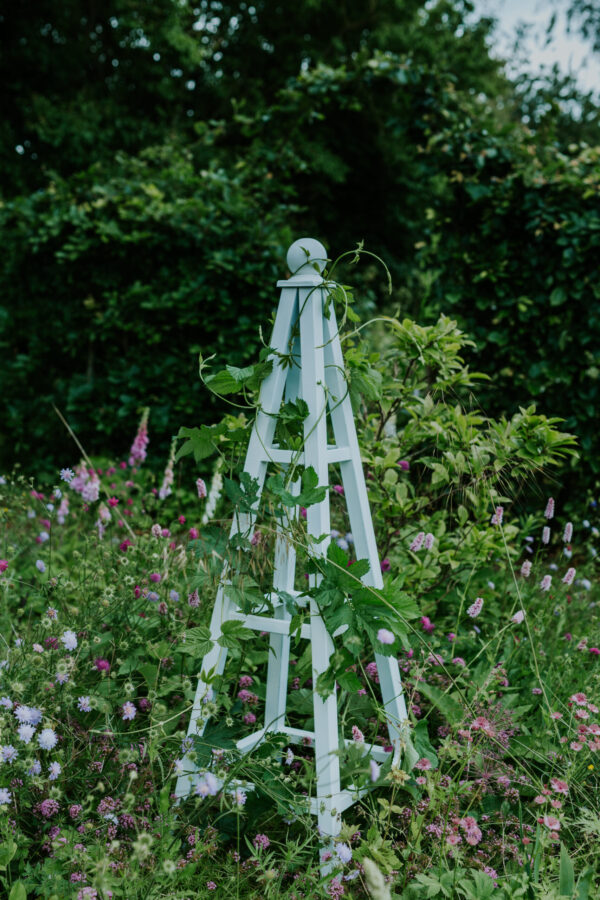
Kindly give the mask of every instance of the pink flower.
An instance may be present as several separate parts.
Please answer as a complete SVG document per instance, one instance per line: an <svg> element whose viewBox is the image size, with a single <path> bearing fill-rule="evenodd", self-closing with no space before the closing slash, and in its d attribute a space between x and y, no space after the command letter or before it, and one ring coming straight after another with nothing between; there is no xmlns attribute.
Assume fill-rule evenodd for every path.
<svg viewBox="0 0 600 900"><path fill-rule="evenodd" d="M197 608L200 604L200 600L199 596L198 589L196 589L188 595L188 603L190 607Z"/></svg>
<svg viewBox="0 0 600 900"><path fill-rule="evenodd" d="M422 616L420 622L421 620L422 630L429 634L433 633L435 626L427 616Z"/></svg>
<svg viewBox="0 0 600 900"><path fill-rule="evenodd" d="M552 575L545 575L540 583L540 589L543 591L548 591L550 588L552 580Z"/></svg>
<svg viewBox="0 0 600 900"><path fill-rule="evenodd" d="M207 492L205 483L201 477L196 480L196 485L198 497L200 499L206 498Z"/></svg>
<svg viewBox="0 0 600 900"><path fill-rule="evenodd" d="M460 835L452 833L446 837L446 841L449 846L455 846L461 843L462 839Z"/></svg>
<svg viewBox="0 0 600 900"><path fill-rule="evenodd" d="M531 561L527 560L523 562L520 570L520 574L526 578L530 576L532 565Z"/></svg>
<svg viewBox="0 0 600 900"><path fill-rule="evenodd" d="M572 695L569 699L574 703L581 706L585 706L587 703L587 695L581 692L579 692Z"/></svg>
<svg viewBox="0 0 600 900"><path fill-rule="evenodd" d="M159 573L151 573L150 576L150 581L156 583L160 582L161 580L161 574Z"/></svg>
<svg viewBox="0 0 600 900"><path fill-rule="evenodd" d="M352 727L352 738L354 742L359 744L364 743L364 736L361 730L354 724Z"/></svg>
<svg viewBox="0 0 600 900"><path fill-rule="evenodd" d="M395 639L393 633L386 629L382 628L377 631L377 637L380 642L387 645L393 644Z"/></svg>
<svg viewBox="0 0 600 900"><path fill-rule="evenodd" d="M9 565L7 560L3 559L1 560L0 561L0 573L2 573L6 571Z"/></svg>
<svg viewBox="0 0 600 900"><path fill-rule="evenodd" d="M410 469L410 465L408 461L406 460L400 460L397 464L402 470L407 471Z"/></svg>
<svg viewBox="0 0 600 900"><path fill-rule="evenodd" d="M521 624L523 621L525 617L525 613L523 610L519 610L513 616L511 621L516 624Z"/></svg>
<svg viewBox="0 0 600 900"><path fill-rule="evenodd" d="M560 829L560 821L555 816L546 814L543 818L543 824L551 830L556 830L556 831Z"/></svg>
<svg viewBox="0 0 600 900"><path fill-rule="evenodd" d="M340 495L344 496L344 489L342 485L337 484L333 486L333 491Z"/></svg>
<svg viewBox="0 0 600 900"><path fill-rule="evenodd" d="M546 508L544 514L545 518L549 520L554 517L555 505L553 498L549 498L547 502Z"/></svg>
<svg viewBox="0 0 600 900"><path fill-rule="evenodd" d="M576 569L570 566L562 580L564 584L570 585L572 584L576 574Z"/></svg>
<svg viewBox="0 0 600 900"><path fill-rule="evenodd" d="M571 542L573 533L573 526L571 522L567 522L565 526L563 537L563 541L567 544Z"/></svg>
<svg viewBox="0 0 600 900"><path fill-rule="evenodd" d="M382 572L386 572L390 570L391 566L390 559L386 558L381 561L380 566Z"/></svg>
<svg viewBox="0 0 600 900"><path fill-rule="evenodd" d="M251 725L255 723L256 721L256 716L253 712L248 712L243 716L243 720L245 724Z"/></svg>
<svg viewBox="0 0 600 900"><path fill-rule="evenodd" d="M189 529L189 535L190 539L194 540L199 538L199 530L194 527L193 527Z"/></svg>
<svg viewBox="0 0 600 900"><path fill-rule="evenodd" d="M591 647L590 649L589 647L589 653L595 656L600 656L600 648L595 647Z"/></svg>
<svg viewBox="0 0 600 900"><path fill-rule="evenodd" d="M110 671L111 665L110 667L110 663L107 659L101 658L97 658L94 662L95 667L99 671Z"/></svg>
<svg viewBox="0 0 600 900"><path fill-rule="evenodd" d="M551 778L550 783L552 788L555 792L567 795L569 789L568 784L566 781L556 778Z"/></svg>
<svg viewBox="0 0 600 900"><path fill-rule="evenodd" d="M478 597L474 602L467 610L467 614L472 618L477 617L480 613L483 607L484 602L482 598Z"/></svg>
<svg viewBox="0 0 600 900"><path fill-rule="evenodd" d="M108 501L108 505L111 507L116 507L119 503L119 499L113 496L114 497L109 498Z"/></svg>
<svg viewBox="0 0 600 900"><path fill-rule="evenodd" d="M253 840L253 844L255 848L267 849L270 845L270 841L267 835L263 834L257 834Z"/></svg>
<svg viewBox="0 0 600 900"><path fill-rule="evenodd" d="M426 550L430 550L434 547L435 538L432 533L427 533L424 540L424 545Z"/></svg>
<svg viewBox="0 0 600 900"><path fill-rule="evenodd" d="M544 526L544 527L542 531L542 543L546 545L549 544L551 533L550 529L548 526Z"/></svg>
<svg viewBox="0 0 600 900"><path fill-rule="evenodd" d="M131 448L128 462L130 466L134 466L137 462L142 462L146 459L147 451L146 449L149 441L148 434L148 422L149 410L147 407L143 412L134 441Z"/></svg>
<svg viewBox="0 0 600 900"><path fill-rule="evenodd" d="M432 767L431 761L427 758L421 758L414 764L414 768L418 769L421 771L429 771Z"/></svg>
<svg viewBox="0 0 600 900"><path fill-rule="evenodd" d="M491 524L499 527L502 523L504 510L502 506L497 506L491 520Z"/></svg>

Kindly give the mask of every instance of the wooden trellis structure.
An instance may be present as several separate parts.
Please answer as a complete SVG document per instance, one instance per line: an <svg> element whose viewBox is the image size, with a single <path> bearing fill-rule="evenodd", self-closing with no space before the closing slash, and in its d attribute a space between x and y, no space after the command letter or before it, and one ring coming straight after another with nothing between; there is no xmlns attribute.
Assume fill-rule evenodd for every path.
<svg viewBox="0 0 600 900"><path fill-rule="evenodd" d="M352 409L344 376L344 364L333 304L324 316L327 289L321 274L326 262L326 249L316 240L307 238L294 242L287 253L287 263L293 277L277 283L281 291L270 347L287 356L292 341L293 365L285 367L275 353L273 369L261 386L257 416L251 433L244 469L263 488L269 464L286 467L293 462L315 469L319 485L329 484L328 469L331 464L339 464L357 559L367 559L371 567L361 581L379 590L383 583ZM275 546L273 590L269 597L274 615L243 615L228 595L225 569L216 597L210 628L213 647L203 660L187 735L202 735L207 720L202 715L204 704L213 697L207 674L218 677L224 673L227 651L217 643L224 622L240 620L247 628L270 634L264 726L237 742L238 751L249 752L270 732L285 734L293 745L310 737L316 756L316 795L311 800L311 810L317 817L322 836L334 836L340 832L342 812L358 798L358 790L341 790L337 696L335 691L324 700L313 690L314 732L286 726L286 706L290 645L290 614L277 592L302 597L295 587L296 552L280 523ZM381 656L374 648L394 762L398 762L406 742L407 714L396 656ZM273 445L277 419L284 398L290 402L302 397L309 409L304 425L304 447L299 453ZM311 642L313 682L327 669L334 645L313 599L310 600L310 623L302 626L301 637ZM314 538L331 533L329 495L307 509L307 535L312 556L325 556L330 538L317 543ZM176 787L177 799L187 796L204 775L185 757ZM239 514L232 523L231 536L239 532L250 538L254 527L255 514ZM390 759L382 747L365 746L375 760ZM328 443L328 414L335 443ZM310 586L316 585L319 576L311 575Z"/></svg>

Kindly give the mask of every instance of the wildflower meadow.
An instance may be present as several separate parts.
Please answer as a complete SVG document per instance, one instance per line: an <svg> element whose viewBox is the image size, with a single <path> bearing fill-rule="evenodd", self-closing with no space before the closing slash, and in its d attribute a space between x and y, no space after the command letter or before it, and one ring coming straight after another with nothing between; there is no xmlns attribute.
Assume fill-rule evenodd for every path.
<svg viewBox="0 0 600 900"><path fill-rule="evenodd" d="M600 900L600 114L600 14L597 0L34 0L1 4L0 196L0 900Z"/></svg>
<svg viewBox="0 0 600 900"><path fill-rule="evenodd" d="M329 844L318 832L306 801L315 780L315 759L309 738L295 745L275 730L256 750L242 755L235 746L264 713L268 638L233 622L220 638L230 660L202 714L209 722L200 738L186 734L200 660L212 645L208 625L225 559L231 564L231 590L245 611L259 608L272 571L278 507L288 502L281 474L268 479L251 539L227 537L231 517L252 499L252 485L239 476L264 362L249 367L232 389L248 408L241 413L223 386L229 370L205 376L205 387L223 395L224 418L212 427L182 428L167 457L152 466L152 409L145 409L119 457L89 457L82 446L43 487L17 472L3 474L0 485L1 549L0 775L1 883L10 900L23 898L360 897L594 897L597 877L600 638L596 608L597 501L592 495L563 508L533 479L575 453L576 440L530 408L497 422L472 406L477 377L460 356L470 342L451 320L443 317L432 327L394 319L372 324L379 350L347 320L348 379L362 385L355 411L384 583L376 615L348 527L344 490L331 468L332 531L327 557L314 561L306 544L305 505L289 532L299 554L298 582L317 564L322 577L316 596L330 633L343 618L348 627L317 682L299 632L307 611L294 606L299 626L291 643L287 717L301 727L312 718L312 692L328 693L337 682L340 732L350 737L339 749L344 778L363 794L344 814L340 832ZM401 759L393 764L369 632L376 646L399 661L409 718ZM290 403L280 418L280 443L293 445L306 412ZM173 785L190 757L202 775L189 796L176 799ZM304 487L299 503L318 502L318 488Z"/></svg>

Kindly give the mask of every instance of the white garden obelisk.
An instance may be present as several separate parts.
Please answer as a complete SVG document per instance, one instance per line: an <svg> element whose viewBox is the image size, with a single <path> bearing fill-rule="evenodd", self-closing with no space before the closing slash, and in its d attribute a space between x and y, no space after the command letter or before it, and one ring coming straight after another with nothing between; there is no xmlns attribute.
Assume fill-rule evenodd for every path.
<svg viewBox="0 0 600 900"><path fill-rule="evenodd" d="M327 259L326 249L318 241L309 238L297 240L288 250L287 261L292 277L278 283L281 293L270 346L273 350L273 369L261 386L258 411L249 442L244 469L262 489L269 464L286 467L293 463L314 468L320 486L329 484L328 465L339 463L357 559L367 559L371 567L362 582L375 588L383 588L383 583L352 409L344 374L344 364L333 304L325 317L324 308L328 290L321 275ZM339 755L340 741L336 690L324 700L313 690L314 732L288 727L285 722L290 642L290 614L277 592L303 597L295 588L295 552L282 523L279 527L275 549L273 591L269 596L275 615L243 615L227 595L228 571L224 571L216 598L210 628L214 647L203 659L187 735L201 735L207 720L202 711L213 693L208 680L223 674L227 651L216 643L224 621L239 620L248 628L270 634L264 727L236 743L241 752L251 751L270 732L284 733L292 744L309 737L314 748L316 765L316 795L310 802L323 836L335 836L341 828L341 813L360 796L356 789L341 790ZM379 655L375 647L375 655L395 763L403 750L414 753L407 741L407 714L396 657ZM284 398L290 400L302 398L308 407L302 451L285 450L273 445L277 416ZM302 626L301 637L311 642L313 682L327 669L334 645L314 601L310 600L310 623ZM315 538L330 533L329 495L307 509L307 534L312 555L326 555L329 538L316 543ZM203 777L191 760L185 758L176 786L176 797L185 797ZM234 518L230 534L242 533L251 537L255 515L243 514ZM366 747L376 760L390 759L382 747ZM289 355L291 349L294 364L284 367L278 354ZM328 411L335 442L328 444L327 419Z"/></svg>

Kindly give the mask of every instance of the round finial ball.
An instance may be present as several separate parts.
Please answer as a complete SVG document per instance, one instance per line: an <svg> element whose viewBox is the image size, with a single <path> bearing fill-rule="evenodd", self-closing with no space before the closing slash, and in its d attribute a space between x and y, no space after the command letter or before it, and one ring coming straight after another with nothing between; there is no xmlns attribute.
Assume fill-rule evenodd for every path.
<svg viewBox="0 0 600 900"><path fill-rule="evenodd" d="M290 247L287 254L287 264L292 275L296 275L302 272L315 271L315 264L318 268L318 272L322 272L326 265L327 259L327 252L322 243L315 239L311 238L303 238L295 241Z"/></svg>

